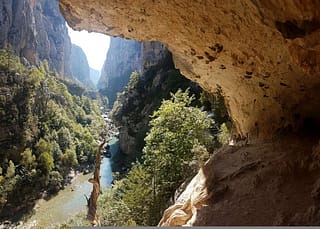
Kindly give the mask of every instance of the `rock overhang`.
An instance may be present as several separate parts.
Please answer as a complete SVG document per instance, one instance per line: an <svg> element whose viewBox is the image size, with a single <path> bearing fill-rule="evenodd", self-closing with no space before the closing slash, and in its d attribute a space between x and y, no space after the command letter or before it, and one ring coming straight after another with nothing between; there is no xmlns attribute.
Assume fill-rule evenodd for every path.
<svg viewBox="0 0 320 229"><path fill-rule="evenodd" d="M60 8L68 23L75 29L80 29L139 40L139 41L156 40L165 44L173 54L175 64L185 76L198 83L206 90L213 92L217 85L221 86L231 116L238 132L243 136L248 136L250 141L270 138L283 130L299 130L304 127L308 131L319 124L320 100L319 92L320 80L320 2L312 1L285 0L280 2L275 0L265 1L244 0L240 1L189 1L185 0L171 1L167 0L159 1L130 0L118 1L92 0L60 0Z"/></svg>

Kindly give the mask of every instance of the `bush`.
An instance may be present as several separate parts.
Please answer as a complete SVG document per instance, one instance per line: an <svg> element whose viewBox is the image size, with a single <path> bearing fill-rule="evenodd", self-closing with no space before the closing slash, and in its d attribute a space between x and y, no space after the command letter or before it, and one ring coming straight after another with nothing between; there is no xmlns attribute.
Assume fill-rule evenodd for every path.
<svg viewBox="0 0 320 229"><path fill-rule="evenodd" d="M7 169L6 176L8 178L13 178L15 175L15 168L14 164L10 159L9 164L9 165Z"/></svg>
<svg viewBox="0 0 320 229"><path fill-rule="evenodd" d="M39 157L38 160L38 166L40 170L46 174L49 174L52 170L54 167L54 161L52 155L48 152L42 152Z"/></svg>
<svg viewBox="0 0 320 229"><path fill-rule="evenodd" d="M21 152L21 156L22 158L20 162L24 167L30 171L36 167L37 165L36 159L35 155L33 155L31 150L28 147L22 154Z"/></svg>
<svg viewBox="0 0 320 229"><path fill-rule="evenodd" d="M225 145L229 143L230 136L230 132L228 127L226 123L223 123L220 127L218 135L218 141L223 145Z"/></svg>

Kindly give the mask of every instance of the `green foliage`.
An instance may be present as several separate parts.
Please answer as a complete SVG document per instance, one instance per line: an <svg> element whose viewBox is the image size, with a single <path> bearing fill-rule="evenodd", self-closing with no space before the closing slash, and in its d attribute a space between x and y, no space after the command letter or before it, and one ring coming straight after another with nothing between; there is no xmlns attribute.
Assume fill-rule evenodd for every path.
<svg viewBox="0 0 320 229"><path fill-rule="evenodd" d="M228 144L230 136L230 127L227 126L227 123L223 123L220 127L220 130L218 134L218 141L223 145L224 145Z"/></svg>
<svg viewBox="0 0 320 229"><path fill-rule="evenodd" d="M9 165L7 169L6 176L8 178L13 178L15 175L15 168L14 164L10 159L9 164Z"/></svg>
<svg viewBox="0 0 320 229"><path fill-rule="evenodd" d="M22 157L20 162L23 166L30 171L36 167L37 165L36 159L35 155L33 155L31 150L28 147L22 154L21 152L21 157Z"/></svg>
<svg viewBox="0 0 320 229"><path fill-rule="evenodd" d="M200 102L205 106L207 110L211 110L213 113L213 118L217 124L221 125L223 123L230 120L229 119L229 118L227 109L224 97L222 91L221 87L217 85L217 87L214 93L211 93L204 91L201 93Z"/></svg>
<svg viewBox="0 0 320 229"><path fill-rule="evenodd" d="M137 86L139 80L139 76L140 77L138 72L136 71L135 71L131 73L130 78L128 84L126 88L126 91L129 91L133 89Z"/></svg>
<svg viewBox="0 0 320 229"><path fill-rule="evenodd" d="M136 226L136 223L132 218L133 211L129 208L121 198L120 194L118 193L122 190L121 185L117 184L111 189L109 189L105 191L104 195L102 195L98 202L98 211L100 215L100 217L101 225L106 226ZM144 215L140 215L141 218Z"/></svg>
<svg viewBox="0 0 320 229"><path fill-rule="evenodd" d="M232 127L230 119L224 97L222 91L221 87L217 85L216 91L213 93L211 93L204 91L201 94L200 101L202 105L203 105L205 110L210 110L212 113L212 117L215 121L215 123L212 128L211 131L214 138L215 145L213 146L216 148L220 147L222 145L227 143L229 137L229 133Z"/></svg>
<svg viewBox="0 0 320 229"><path fill-rule="evenodd" d="M112 190L102 195L102 197L98 205L102 210L100 211L100 219L103 226L128 225L121 221L122 218L129 219L129 222L134 222L138 225L157 225L164 209L168 206L176 188L180 186L185 180L192 176L209 156L207 149L210 146L211 138L208 132L212 122L207 113L197 108L190 106L195 97L189 97L189 90L183 92L179 90L168 100L164 100L161 106L152 116L152 120L150 121L151 129L145 140L146 144L143 151L143 163L135 163L126 177L116 183Z"/></svg>
<svg viewBox="0 0 320 229"><path fill-rule="evenodd" d="M122 196L123 196L122 200L125 204L131 211L131 217L135 220L138 225L150 225L152 218L151 209L153 204L153 193L152 178L150 173L146 169L143 165L138 163L133 166L126 179L123 179L122 183L121 190L123 190Z"/></svg>
<svg viewBox="0 0 320 229"><path fill-rule="evenodd" d="M49 174L52 170L54 167L54 160L52 156L49 152L42 152L39 157L38 160L38 165L41 170L42 171L46 174Z"/></svg>
<svg viewBox="0 0 320 229"><path fill-rule="evenodd" d="M145 164L153 168L162 176L170 176L169 181L174 183L183 181L186 177L190 176L189 162L193 159L193 154L192 150L194 145L198 144L206 146L209 146L211 142L211 136L207 133L207 129L211 126L212 121L206 113L195 107L189 107L194 98L188 96L188 91L184 92L178 90L176 94L172 95L172 99L163 101L161 107L153 115L150 124L152 127L146 139L146 145L143 151L146 157Z"/></svg>
<svg viewBox="0 0 320 229"><path fill-rule="evenodd" d="M63 185L63 178L59 172L57 171L51 171L49 176L50 176L48 187L48 191L52 193L55 193L61 189Z"/></svg>
<svg viewBox="0 0 320 229"><path fill-rule="evenodd" d="M44 62L38 67L25 67L20 62L19 57L14 56L12 51L0 50L0 90L4 92L0 96L0 108L0 126L4 134L3 154L0 154L0 165L6 173L0 177L7 185L1 189L0 202L0 209L5 205L13 208L1 212L9 212L16 209L18 205L25 201L31 192L36 196L38 192L44 189L49 189L52 194L64 186L64 181L71 168L81 164L88 164L94 161L93 155L97 147L97 141L105 127L105 123L100 113L99 106L99 101L94 101L84 96L77 96L70 93L61 77L54 73L50 72L48 63ZM26 193L19 202L14 199L14 193L18 191ZM37 184L34 190L29 189L31 183Z"/></svg>
<svg viewBox="0 0 320 229"><path fill-rule="evenodd" d="M41 137L35 146L36 150L36 151L39 155L44 152L51 152L51 148L52 148L51 144L42 138Z"/></svg>
<svg viewBox="0 0 320 229"><path fill-rule="evenodd" d="M57 133L58 137L58 143L60 147L60 148L63 152L70 148L72 144L72 137L69 130L65 127L63 127L59 129Z"/></svg>
<svg viewBox="0 0 320 229"><path fill-rule="evenodd" d="M70 168L76 166L78 164L77 157L76 153L74 149L67 149L65 153L63 155L62 153L61 160L63 165Z"/></svg>
<svg viewBox="0 0 320 229"><path fill-rule="evenodd" d="M3 171L1 167L0 168L0 185L4 179L3 175Z"/></svg>

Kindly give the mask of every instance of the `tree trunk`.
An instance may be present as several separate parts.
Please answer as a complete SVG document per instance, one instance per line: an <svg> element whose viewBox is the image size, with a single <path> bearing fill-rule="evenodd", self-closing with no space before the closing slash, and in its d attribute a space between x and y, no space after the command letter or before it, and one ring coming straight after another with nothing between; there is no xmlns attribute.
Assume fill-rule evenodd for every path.
<svg viewBox="0 0 320 229"><path fill-rule="evenodd" d="M99 218L97 212L97 200L101 192L100 181L100 172L101 158L101 154L104 143L105 145L106 140L104 140L99 146L98 152L96 154L95 164L94 177L89 179L88 181L93 184L93 189L92 191L89 200L87 197L87 205L88 209L87 216L87 220L89 220L93 226L98 226L100 225Z"/></svg>

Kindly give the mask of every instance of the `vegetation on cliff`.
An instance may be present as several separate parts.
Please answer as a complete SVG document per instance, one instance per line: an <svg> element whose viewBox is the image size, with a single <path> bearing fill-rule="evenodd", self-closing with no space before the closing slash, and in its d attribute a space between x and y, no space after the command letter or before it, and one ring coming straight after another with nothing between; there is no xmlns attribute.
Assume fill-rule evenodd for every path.
<svg viewBox="0 0 320 229"><path fill-rule="evenodd" d="M79 166L93 163L98 139L105 124L100 114L97 101L93 101L82 95L75 95L71 94L57 73L50 72L47 62L43 62L40 67L26 67L21 64L19 58L7 51L1 50L0 55L0 144L0 217L10 217L23 208L32 207L40 192L46 190L50 193L56 193L65 183L70 169Z"/></svg>
<svg viewBox="0 0 320 229"><path fill-rule="evenodd" d="M175 69L171 54L168 50L161 46L162 53L162 57L155 60L152 58L154 64L144 65L144 70L142 73L134 72L131 74L129 82L123 92L119 93L112 109L112 117L119 129L120 133L120 149L123 153L123 157L126 157L128 161L135 160L135 158L140 156L145 143L144 139L147 133L150 129L149 123L150 117L155 110L159 109L162 99L170 99L170 93L174 93L180 88L184 90L189 87L191 93L195 95L198 99L200 96L201 88L195 83L194 83L182 76L178 69Z"/></svg>
<svg viewBox="0 0 320 229"><path fill-rule="evenodd" d="M207 113L199 108L190 106L195 96L189 96L189 90L183 92L179 90L169 99L163 101L159 109L155 111L150 122L151 128L146 138L146 144L143 150L142 160L133 164L132 168L124 178L116 181L114 186L104 194L98 204L98 211L100 215L100 221L103 226L157 225L162 215L162 211L172 203L175 190L187 179L195 174L203 162L208 158L209 154L207 150L211 147L212 139L209 130L212 124L212 120ZM70 224L75 225L84 225L78 216L77 220L74 219Z"/></svg>

